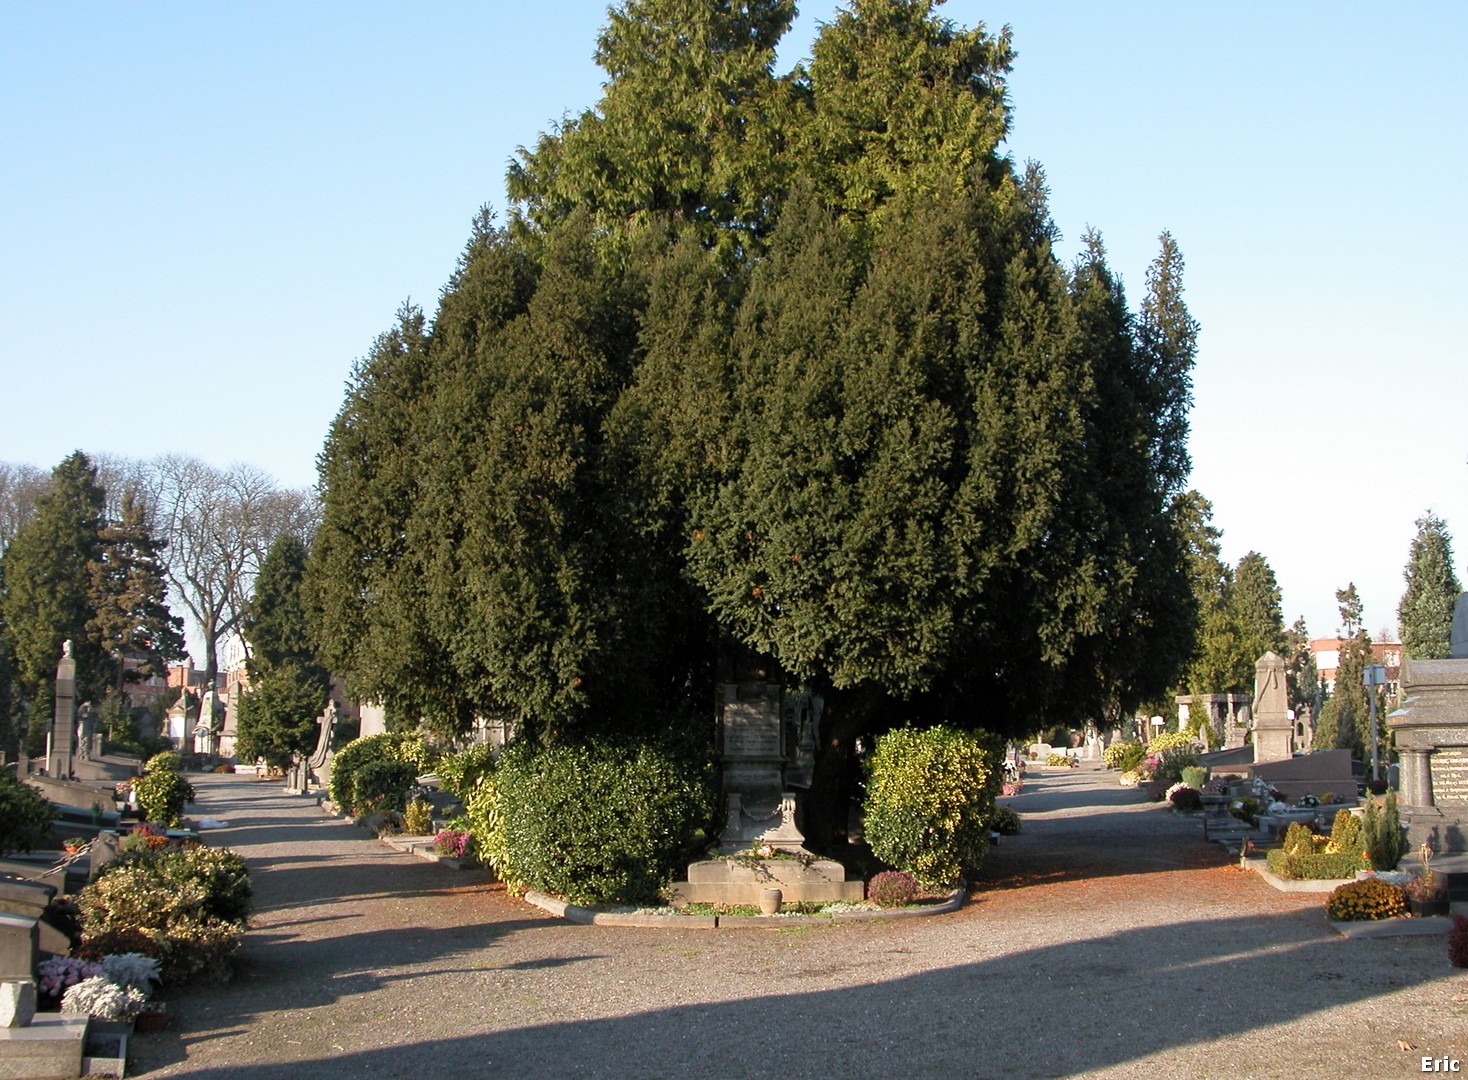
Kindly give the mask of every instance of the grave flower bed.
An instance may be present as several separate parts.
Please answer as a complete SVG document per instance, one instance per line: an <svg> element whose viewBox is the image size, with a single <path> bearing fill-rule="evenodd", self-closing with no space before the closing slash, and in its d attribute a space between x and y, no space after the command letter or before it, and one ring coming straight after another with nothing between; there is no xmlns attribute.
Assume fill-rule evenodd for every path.
<svg viewBox="0 0 1468 1080"><path fill-rule="evenodd" d="M1299 822L1289 825L1281 847L1267 853L1266 861L1270 871L1283 878L1299 880L1326 880L1352 877L1358 869L1370 868L1364 850L1359 822L1349 811L1343 810L1337 813L1330 837L1314 835L1309 828Z"/></svg>

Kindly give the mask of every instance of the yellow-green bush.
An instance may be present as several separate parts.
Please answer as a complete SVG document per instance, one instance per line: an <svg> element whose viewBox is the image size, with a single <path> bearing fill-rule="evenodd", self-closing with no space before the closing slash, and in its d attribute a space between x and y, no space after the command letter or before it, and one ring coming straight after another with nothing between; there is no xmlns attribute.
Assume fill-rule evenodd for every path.
<svg viewBox="0 0 1468 1080"><path fill-rule="evenodd" d="M1158 755L1169 750L1178 750L1191 748L1194 742L1194 737L1191 733L1183 731L1169 732L1163 731L1152 738L1147 747L1148 755Z"/></svg>
<svg viewBox="0 0 1468 1080"><path fill-rule="evenodd" d="M1405 895L1401 888L1374 877L1342 884L1331 892L1326 904L1327 918L1336 921L1356 921L1385 919L1405 915L1407 910Z"/></svg>
<svg viewBox="0 0 1468 1080"><path fill-rule="evenodd" d="M987 850L989 826L1002 775L999 765L1001 749L991 737L940 727L924 729L904 728L882 735L867 763L868 778L864 828L866 838L877 857L931 885L945 885L977 870Z"/></svg>

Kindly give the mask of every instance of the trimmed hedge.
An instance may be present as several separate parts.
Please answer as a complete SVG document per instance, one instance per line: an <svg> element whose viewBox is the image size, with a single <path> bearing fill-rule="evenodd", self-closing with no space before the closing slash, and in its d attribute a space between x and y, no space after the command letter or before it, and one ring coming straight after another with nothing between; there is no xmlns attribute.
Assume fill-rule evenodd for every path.
<svg viewBox="0 0 1468 1080"><path fill-rule="evenodd" d="M408 789L412 787L418 774L416 766L409 762L391 759L368 762L353 774L352 803L355 813L373 813L385 811L403 812L406 807Z"/></svg>
<svg viewBox="0 0 1468 1080"><path fill-rule="evenodd" d="M412 767L415 776L427 771L432 757L421 734L381 733L353 740L334 755L328 782L328 797L343 812L356 817L370 809L357 803L356 774L372 763L385 761L406 762ZM380 786L374 781L373 790Z"/></svg>
<svg viewBox="0 0 1468 1080"><path fill-rule="evenodd" d="M925 885L944 886L978 870L987 851L991 821L1002 775L999 746L992 737L941 727L923 729L903 728L881 735L867 763L868 779L864 826L865 837L878 858L917 877Z"/></svg>
<svg viewBox="0 0 1468 1080"><path fill-rule="evenodd" d="M31 851L33 846L45 838L52 823L60 811L35 788L19 779L7 769L0 768L0 856L15 851Z"/></svg>
<svg viewBox="0 0 1468 1080"><path fill-rule="evenodd" d="M658 899L703 829L710 825L713 803L709 769L654 743L625 746L601 742L537 747L518 739L502 752L490 786L482 782L476 796L488 787L495 793L490 834L481 840L479 823L486 820L478 798L471 798L467 808L480 851L504 880L559 895L574 903L637 902Z"/></svg>
<svg viewBox="0 0 1468 1080"><path fill-rule="evenodd" d="M1300 880L1328 880L1354 877L1357 870L1364 868L1360 852L1342 852L1326 854L1295 854L1280 848L1267 852L1266 859L1268 868L1279 877Z"/></svg>

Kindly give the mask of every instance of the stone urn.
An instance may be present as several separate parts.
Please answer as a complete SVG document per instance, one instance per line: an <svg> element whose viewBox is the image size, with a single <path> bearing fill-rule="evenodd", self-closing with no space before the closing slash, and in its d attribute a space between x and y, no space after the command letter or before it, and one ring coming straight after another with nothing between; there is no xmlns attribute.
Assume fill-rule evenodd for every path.
<svg viewBox="0 0 1468 1080"><path fill-rule="evenodd" d="M783 896L781 888L764 888L760 890L759 906L763 915L776 915L782 908Z"/></svg>

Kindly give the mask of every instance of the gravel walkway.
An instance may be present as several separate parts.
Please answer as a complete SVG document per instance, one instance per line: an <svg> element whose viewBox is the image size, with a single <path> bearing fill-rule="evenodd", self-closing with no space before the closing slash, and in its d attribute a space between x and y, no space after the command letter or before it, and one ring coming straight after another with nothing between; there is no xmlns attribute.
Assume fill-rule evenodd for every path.
<svg viewBox="0 0 1468 1080"><path fill-rule="evenodd" d="M1200 824L1148 803L1104 774L1083 769L1032 777L1010 804L1023 815L1024 832L993 850L967 907L946 917L767 930L669 930L572 925L508 897L481 872L459 872L389 849L349 823L323 816L313 803L244 777L195 776L199 812L231 822L209 840L237 849L251 864L257 910L232 983L172 991L168 1031L135 1037L129 1075L268 1079L463 1076L658 1078L749 1077L1382 1077L1420 1075L1422 1056L1468 1058L1468 974L1449 967L1442 937L1341 940L1325 924L1320 898L1279 893L1202 841Z"/></svg>

